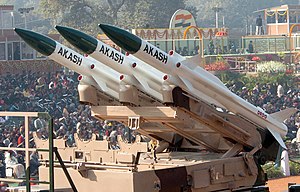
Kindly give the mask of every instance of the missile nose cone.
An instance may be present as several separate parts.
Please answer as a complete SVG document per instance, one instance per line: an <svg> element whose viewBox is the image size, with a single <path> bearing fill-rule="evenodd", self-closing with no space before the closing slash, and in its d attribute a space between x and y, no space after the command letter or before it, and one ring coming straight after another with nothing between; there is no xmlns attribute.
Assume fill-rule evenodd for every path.
<svg viewBox="0 0 300 192"><path fill-rule="evenodd" d="M56 42L50 38L41 34L31 31L23 29L18 28L14 28L14 31L28 44L33 48L42 54L48 56L52 54L55 50L56 46Z"/></svg>
<svg viewBox="0 0 300 192"><path fill-rule="evenodd" d="M82 32L72 28L60 26L57 26L55 27L62 36L73 45L84 52L85 53L89 54L93 53L96 49L98 43L96 39Z"/></svg>
<svg viewBox="0 0 300 192"><path fill-rule="evenodd" d="M131 54L137 53L136 52L140 49L142 42L142 40L138 37L127 31L111 25L103 24L99 24L99 26L106 35L114 42L120 47Z"/></svg>

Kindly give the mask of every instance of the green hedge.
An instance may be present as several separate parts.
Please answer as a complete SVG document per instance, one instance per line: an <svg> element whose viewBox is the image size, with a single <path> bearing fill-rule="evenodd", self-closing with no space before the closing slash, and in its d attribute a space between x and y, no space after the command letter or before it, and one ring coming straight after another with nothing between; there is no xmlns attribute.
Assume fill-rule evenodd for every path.
<svg viewBox="0 0 300 192"><path fill-rule="evenodd" d="M284 176L280 169L280 167L275 167L274 164L272 164L268 163L270 164L265 164L263 167L264 172L267 173L268 179L279 178Z"/></svg>
<svg viewBox="0 0 300 192"><path fill-rule="evenodd" d="M231 85L233 84L237 84L252 89L258 82L261 84L280 84L285 87L292 87L295 85L295 81L296 79L294 75L283 73L257 73L255 76L251 75L243 74L235 72L229 71L217 71L216 75L223 83Z"/></svg>
<svg viewBox="0 0 300 192"><path fill-rule="evenodd" d="M284 177L283 173L281 172L281 168L279 167L275 167L275 165L270 163L263 165L262 167L265 172L266 173L267 173L268 178L271 179ZM290 174L291 176L295 176L300 175L300 163L295 162L291 161L289 162L290 168Z"/></svg>

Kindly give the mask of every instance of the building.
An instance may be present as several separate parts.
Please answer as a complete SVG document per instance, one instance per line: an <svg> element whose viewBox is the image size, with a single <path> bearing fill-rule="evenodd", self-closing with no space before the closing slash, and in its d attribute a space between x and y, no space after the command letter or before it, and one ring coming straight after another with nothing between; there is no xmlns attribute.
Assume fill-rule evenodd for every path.
<svg viewBox="0 0 300 192"><path fill-rule="evenodd" d="M8 72L12 73L16 73L24 71L31 71L43 70L47 71L52 71L57 68L53 61L48 60L47 58L39 53L33 49L28 45L14 32L13 28L15 25L15 16L17 12L14 10L14 6L10 5L0 5L0 75L6 74ZM53 35L48 35L52 38L59 41L59 35L55 34ZM27 14L26 10L22 14ZM28 8L31 10L33 8ZM26 17L24 21L26 22ZM24 25L26 28L26 24Z"/></svg>
<svg viewBox="0 0 300 192"><path fill-rule="evenodd" d="M276 53L285 52L291 55L295 51L300 49L300 32L299 34L300 26L300 5L280 5L282 6L272 7L254 12L262 16L263 20L263 29L264 33L261 35L250 35L242 37L242 47L246 50L251 40L253 42L255 51L257 53ZM289 60L292 62L292 59Z"/></svg>
<svg viewBox="0 0 300 192"><path fill-rule="evenodd" d="M300 5L281 5L281 6L264 9L264 15L266 26L266 34L269 35L288 35L291 33L289 32L294 32L299 30L298 25L296 28L292 29L293 25L298 24L300 24Z"/></svg>

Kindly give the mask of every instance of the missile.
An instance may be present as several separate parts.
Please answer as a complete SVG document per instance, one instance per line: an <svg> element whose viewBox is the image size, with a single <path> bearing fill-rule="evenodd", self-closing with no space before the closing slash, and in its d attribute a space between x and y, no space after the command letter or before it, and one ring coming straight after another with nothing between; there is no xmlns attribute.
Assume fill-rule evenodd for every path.
<svg viewBox="0 0 300 192"><path fill-rule="evenodd" d="M100 41L82 32L72 28L60 26L56 26L56 28L62 36L63 36L72 44L90 56L112 68L121 73L136 79L138 83L134 84L141 90L153 96L161 101L166 102L173 102L168 98L162 98L162 93L163 91L167 92L171 89L170 86L176 84L176 82L182 82L175 78L171 78L155 68L152 67L133 56L129 54L125 55L111 47ZM192 92L197 92L198 96L199 94L203 100L216 105L223 107L220 103L211 98L197 90L193 89ZM184 86L182 83L178 85ZM169 77L167 82L166 77ZM121 81L127 80L125 78Z"/></svg>
<svg viewBox="0 0 300 192"><path fill-rule="evenodd" d="M133 34L127 31L114 26L103 24L98 25L108 37L120 47L129 53L165 73L170 75L177 80L181 80L185 87L185 91L201 100L201 96L200 96L190 90L198 90L207 95L207 96L216 100L228 110L258 126L269 130L274 137L283 148L286 148L282 138L287 134L287 126L281 122L287 117L287 114L291 115L297 111L294 109L289 109L272 114L268 114L260 108L249 103L232 92L215 76L204 69L197 65L197 61L198 55L189 59L186 59L172 51L168 54L151 44L145 41Z"/></svg>
<svg viewBox="0 0 300 192"><path fill-rule="evenodd" d="M122 74L118 77L122 82L134 85L139 89L144 92L154 97L160 101L167 102L163 99L163 95L161 93L162 89L162 85L164 81L162 77L163 73L156 69L133 57L129 55L127 56L93 37L90 36L82 32L72 28L60 26L56 26L56 28L63 37L73 45L87 54L91 57L101 62L111 68Z"/></svg>
<svg viewBox="0 0 300 192"><path fill-rule="evenodd" d="M91 58L87 58L69 48L50 38L38 33L23 29L15 28L15 32L27 43L33 48L44 55L64 66L78 73L83 75L93 84L97 83L97 87L101 89L101 91L107 94L116 99L119 99L119 78L120 74L110 68ZM94 81L91 80L93 77Z"/></svg>

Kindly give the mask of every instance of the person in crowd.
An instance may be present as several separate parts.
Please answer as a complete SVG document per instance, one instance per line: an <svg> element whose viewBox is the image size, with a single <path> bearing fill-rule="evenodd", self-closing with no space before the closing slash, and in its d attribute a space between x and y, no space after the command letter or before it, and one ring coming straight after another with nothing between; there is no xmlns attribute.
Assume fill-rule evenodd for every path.
<svg viewBox="0 0 300 192"><path fill-rule="evenodd" d="M38 158L38 156L37 151L36 153L35 151L31 153L30 156L30 174L32 175L36 175L38 172L38 168L40 164Z"/></svg>
<svg viewBox="0 0 300 192"><path fill-rule="evenodd" d="M283 86L279 84L277 87L277 97L280 98L284 95L284 91Z"/></svg>

